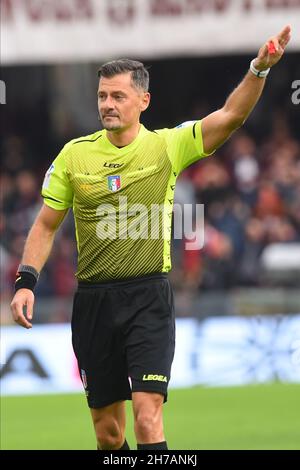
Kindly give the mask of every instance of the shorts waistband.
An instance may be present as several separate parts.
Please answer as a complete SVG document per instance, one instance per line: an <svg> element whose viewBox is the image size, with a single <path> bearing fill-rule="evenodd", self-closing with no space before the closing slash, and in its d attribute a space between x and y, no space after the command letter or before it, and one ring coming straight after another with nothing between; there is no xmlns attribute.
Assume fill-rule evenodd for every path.
<svg viewBox="0 0 300 470"><path fill-rule="evenodd" d="M112 280L97 282L82 281L78 281L78 289L85 289L106 288L115 288L124 286L129 285L136 284L153 280L160 280L167 279L167 274L165 271L160 273L153 273L141 276Z"/></svg>

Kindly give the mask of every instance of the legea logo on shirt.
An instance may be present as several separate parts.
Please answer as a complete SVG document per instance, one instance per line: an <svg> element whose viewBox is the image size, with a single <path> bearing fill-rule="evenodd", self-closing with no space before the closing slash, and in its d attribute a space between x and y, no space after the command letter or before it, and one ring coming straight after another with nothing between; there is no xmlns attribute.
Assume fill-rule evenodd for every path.
<svg viewBox="0 0 300 470"><path fill-rule="evenodd" d="M114 176L109 176L107 177L108 185L108 189L113 192L114 192L118 191L121 187L121 179L119 175L118 176L112 175Z"/></svg>

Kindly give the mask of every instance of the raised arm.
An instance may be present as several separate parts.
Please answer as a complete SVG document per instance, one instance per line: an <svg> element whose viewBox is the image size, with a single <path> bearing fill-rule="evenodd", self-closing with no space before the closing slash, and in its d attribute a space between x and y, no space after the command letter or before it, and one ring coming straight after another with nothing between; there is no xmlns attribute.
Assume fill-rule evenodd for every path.
<svg viewBox="0 0 300 470"><path fill-rule="evenodd" d="M51 250L55 236L56 231L62 222L68 210L56 210L51 208L44 204L41 209L29 233L25 246L21 264L31 266L39 273L47 260ZM20 288L15 294L11 304L12 315L15 322L28 329L32 327L31 321L33 313L34 295L31 289L25 288ZM26 305L26 315L24 315L23 308Z"/></svg>
<svg viewBox="0 0 300 470"><path fill-rule="evenodd" d="M223 144L235 130L242 126L258 101L263 91L266 79L255 76L250 70L243 80L235 90L231 94L222 108L202 119L202 134L205 153L211 153ZM275 65L280 60L289 41L291 36L291 30L290 26L286 26L277 36L273 37L266 43L262 47L259 51L258 55L253 64L258 71L263 71ZM275 49L273 53L269 52L269 43L273 43Z"/></svg>

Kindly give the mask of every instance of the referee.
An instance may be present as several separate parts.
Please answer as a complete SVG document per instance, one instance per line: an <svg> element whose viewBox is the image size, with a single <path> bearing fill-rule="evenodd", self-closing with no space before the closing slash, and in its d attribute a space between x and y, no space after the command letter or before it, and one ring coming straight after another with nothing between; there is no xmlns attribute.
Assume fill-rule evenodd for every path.
<svg viewBox="0 0 300 470"><path fill-rule="evenodd" d="M140 122L140 114L148 108L150 101L148 73L142 63L131 60L117 60L104 64L99 71L98 108L104 130L73 140L66 144L46 173L42 191L44 203L28 235L21 264L18 269L15 287L16 292L11 304L13 318L21 326L31 329L34 299L33 291L41 271L50 253L56 232L70 208L74 211L78 252L78 289L74 298L72 321L72 341L95 430L98 449L108 450L129 449L125 436L125 400L132 399L137 449L168 449L163 429L162 406L166 400L175 343L175 329L173 297L167 274L171 267L170 256L170 240L172 209L176 178L182 170L201 158L211 154L237 129L243 124L260 97L270 68L280 60L290 39L290 27L286 26L281 33L269 40L260 50L257 58L251 62L250 69L240 84L232 93L222 108L199 121L185 123L177 128L149 131ZM164 206L163 220L155 216L156 227L150 231L149 226L153 219L152 205Z"/></svg>

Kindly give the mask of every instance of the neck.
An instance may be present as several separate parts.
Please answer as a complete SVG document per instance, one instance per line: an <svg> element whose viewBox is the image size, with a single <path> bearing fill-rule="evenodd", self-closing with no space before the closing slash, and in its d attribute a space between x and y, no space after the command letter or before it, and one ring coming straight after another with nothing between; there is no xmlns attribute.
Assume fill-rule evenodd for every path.
<svg viewBox="0 0 300 470"><path fill-rule="evenodd" d="M123 129L119 131L106 131L107 135L107 137L112 144L118 147L122 147L130 144L137 136L139 132L141 124L138 121L135 125L130 127L126 129Z"/></svg>

